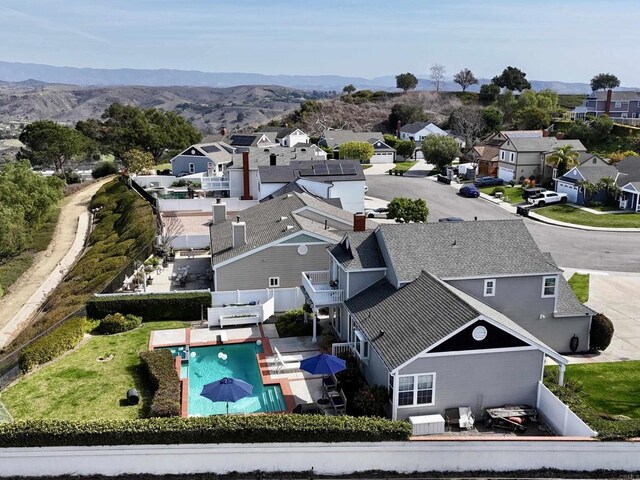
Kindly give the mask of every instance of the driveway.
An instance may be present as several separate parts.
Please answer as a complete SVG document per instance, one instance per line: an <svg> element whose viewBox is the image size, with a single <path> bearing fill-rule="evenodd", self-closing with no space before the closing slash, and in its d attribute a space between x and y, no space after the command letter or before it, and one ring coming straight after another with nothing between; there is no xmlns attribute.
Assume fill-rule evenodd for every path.
<svg viewBox="0 0 640 480"><path fill-rule="evenodd" d="M615 331L611 344L606 351L596 355L573 355L565 356L573 363L586 363L607 362L627 360L640 360L640 298L638 294L640 290L640 275L635 275L619 273L590 274L590 296L587 305L596 311L604 314L613 322Z"/></svg>

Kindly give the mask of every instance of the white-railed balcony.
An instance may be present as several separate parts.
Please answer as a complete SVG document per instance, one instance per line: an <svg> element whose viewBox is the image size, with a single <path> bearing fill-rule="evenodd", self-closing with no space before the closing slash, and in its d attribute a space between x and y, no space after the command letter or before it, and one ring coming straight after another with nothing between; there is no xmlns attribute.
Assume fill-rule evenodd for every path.
<svg viewBox="0 0 640 480"><path fill-rule="evenodd" d="M226 191L230 190L230 183L228 178L215 176L203 176L201 179L201 186L202 190L207 191Z"/></svg>
<svg viewBox="0 0 640 480"><path fill-rule="evenodd" d="M337 284L330 281L330 271L315 271L311 272L302 272L302 285L315 307L321 307L341 304L344 300L344 291L338 288Z"/></svg>

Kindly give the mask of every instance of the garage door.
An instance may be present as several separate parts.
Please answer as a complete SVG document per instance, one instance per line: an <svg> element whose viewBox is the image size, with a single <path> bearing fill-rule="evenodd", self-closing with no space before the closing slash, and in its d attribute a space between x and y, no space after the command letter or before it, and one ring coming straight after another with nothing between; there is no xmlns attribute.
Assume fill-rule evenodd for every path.
<svg viewBox="0 0 640 480"><path fill-rule="evenodd" d="M568 197L568 201L572 203L577 203L578 193L578 187L574 185L562 182L557 182L556 191L559 193L566 193Z"/></svg>
<svg viewBox="0 0 640 480"><path fill-rule="evenodd" d="M504 181L507 182L514 180L514 170L508 169L503 167L499 167L498 170L498 177Z"/></svg>
<svg viewBox="0 0 640 480"><path fill-rule="evenodd" d="M394 159L394 154L391 152L380 152L382 153L377 153L372 156L369 163L376 164L389 163L393 163Z"/></svg>

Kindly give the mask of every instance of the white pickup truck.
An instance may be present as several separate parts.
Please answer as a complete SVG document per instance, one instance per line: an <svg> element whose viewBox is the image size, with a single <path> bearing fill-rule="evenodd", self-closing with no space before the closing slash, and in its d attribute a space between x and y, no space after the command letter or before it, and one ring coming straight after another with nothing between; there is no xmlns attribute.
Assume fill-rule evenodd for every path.
<svg viewBox="0 0 640 480"><path fill-rule="evenodd" d="M547 204L558 203L565 203L569 200L567 194L563 193L559 193L552 191L545 191L527 199L528 203L534 206L542 207Z"/></svg>

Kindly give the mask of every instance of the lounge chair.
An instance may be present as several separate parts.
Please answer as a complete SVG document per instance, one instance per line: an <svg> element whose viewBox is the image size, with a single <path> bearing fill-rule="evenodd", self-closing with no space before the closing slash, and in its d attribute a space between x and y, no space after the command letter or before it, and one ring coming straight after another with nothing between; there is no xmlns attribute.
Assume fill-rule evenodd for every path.
<svg viewBox="0 0 640 480"><path fill-rule="evenodd" d="M338 391L330 392L329 397L331 403L333 407L334 411L337 415L344 414L346 413L346 406L347 402L346 397L342 389Z"/></svg>
<svg viewBox="0 0 640 480"><path fill-rule="evenodd" d="M291 370L300 368L300 361L304 358L300 355L296 355L282 356L278 349L274 346L275 358L276 373L280 373L284 370Z"/></svg>

